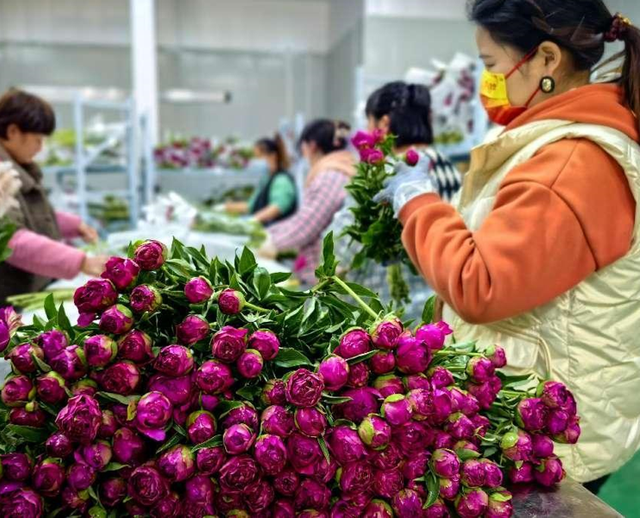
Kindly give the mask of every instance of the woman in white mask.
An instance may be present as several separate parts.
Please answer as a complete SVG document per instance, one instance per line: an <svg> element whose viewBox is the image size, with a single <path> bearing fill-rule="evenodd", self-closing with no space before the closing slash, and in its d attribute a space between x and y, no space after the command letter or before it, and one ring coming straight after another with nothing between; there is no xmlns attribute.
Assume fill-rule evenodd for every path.
<svg viewBox="0 0 640 518"><path fill-rule="evenodd" d="M257 141L254 147L254 158L251 164L252 169L262 173L259 183L254 193L248 202L231 202L225 205L227 212L238 214L251 214L255 220L267 226L290 216L297 210L297 195L295 181L288 171L290 163L285 144L278 133L274 138L264 138Z"/></svg>

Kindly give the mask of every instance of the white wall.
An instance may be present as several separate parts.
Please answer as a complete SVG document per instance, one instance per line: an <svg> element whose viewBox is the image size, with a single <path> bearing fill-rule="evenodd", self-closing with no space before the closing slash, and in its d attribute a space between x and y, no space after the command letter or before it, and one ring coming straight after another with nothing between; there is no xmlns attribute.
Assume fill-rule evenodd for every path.
<svg viewBox="0 0 640 518"><path fill-rule="evenodd" d="M366 0L366 12L367 16L378 16L408 18L420 18L461 20L465 18L465 8L466 0Z"/></svg>

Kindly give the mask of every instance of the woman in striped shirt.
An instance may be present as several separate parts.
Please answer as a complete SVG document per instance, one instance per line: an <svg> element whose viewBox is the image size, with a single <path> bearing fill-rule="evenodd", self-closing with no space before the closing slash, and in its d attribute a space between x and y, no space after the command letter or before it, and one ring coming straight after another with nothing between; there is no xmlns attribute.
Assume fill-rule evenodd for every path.
<svg viewBox="0 0 640 518"><path fill-rule="evenodd" d="M311 285L315 283L315 270L319 264L321 253L321 239L327 228L331 223L336 212L340 210L347 195L345 187L355 174L355 156L346 149L349 141L350 126L344 122L320 119L309 123L305 128L299 140L299 146L302 156L309 162L310 170L306 180L302 203L297 212L291 217L268 228L267 240L258 252L260 256L271 258L282 252L293 251L298 253L293 271L304 285Z"/></svg>

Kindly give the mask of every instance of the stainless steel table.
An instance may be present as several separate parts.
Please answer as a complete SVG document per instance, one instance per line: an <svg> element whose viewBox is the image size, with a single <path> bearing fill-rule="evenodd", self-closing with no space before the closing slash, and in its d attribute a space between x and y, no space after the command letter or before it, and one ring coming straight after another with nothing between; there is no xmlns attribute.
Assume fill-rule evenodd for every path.
<svg viewBox="0 0 640 518"><path fill-rule="evenodd" d="M610 507L579 484L569 480L564 480L557 489L545 490L535 486L522 486L510 488L514 495L513 501L516 518L622 518L622 515Z"/></svg>

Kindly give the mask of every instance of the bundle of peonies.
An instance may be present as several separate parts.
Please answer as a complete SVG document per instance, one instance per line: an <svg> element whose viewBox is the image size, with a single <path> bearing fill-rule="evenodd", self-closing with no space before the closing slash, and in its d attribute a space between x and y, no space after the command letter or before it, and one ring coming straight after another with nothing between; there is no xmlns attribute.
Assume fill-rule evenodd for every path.
<svg viewBox="0 0 640 518"><path fill-rule="evenodd" d="M14 314L5 309L3 342L14 370L2 387L0 515L25 518L49 515L105 517L129 516L174 517L232 516L283 517L443 517L448 516L500 518L512 516L511 494L505 488L506 480L554 485L564 477L561 461L554 454L554 442L576 443L580 433L575 400L564 384L511 379L496 370L506 366L504 351L497 346L479 352L473 343L444 346L450 330L445 323L427 323L411 331L395 315L385 315L381 304L369 290L337 279L331 245L325 245L325 263L318 271L323 281L311 291L296 293L278 287L287 275L266 273L246 249L234 264L208 260L201 251L174 243L170 252L157 242L143 242L132 248L130 259L109 261L104 277L79 288L74 301L83 314L83 327L71 325L63 310L46 301L47 321L16 329ZM346 302L345 293L358 304Z"/></svg>

